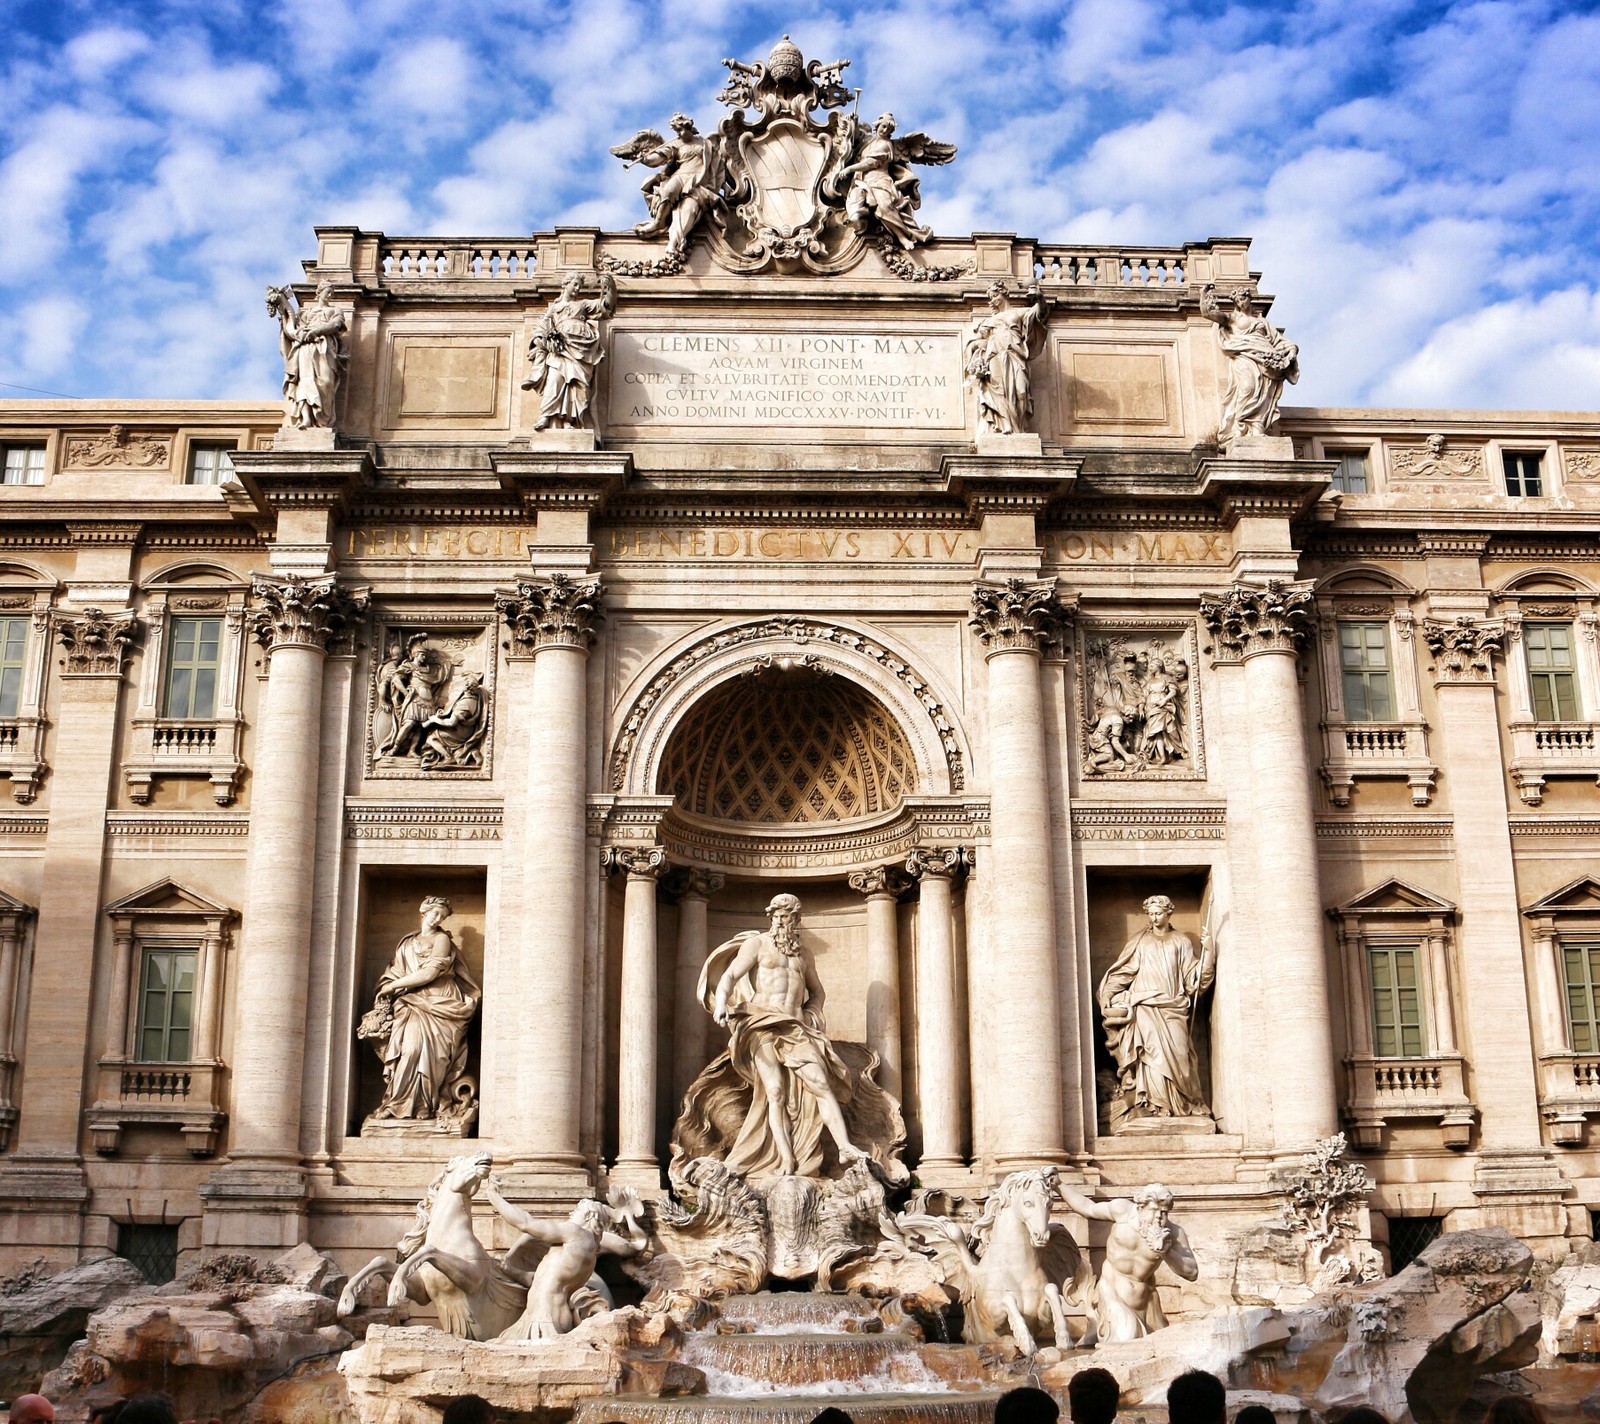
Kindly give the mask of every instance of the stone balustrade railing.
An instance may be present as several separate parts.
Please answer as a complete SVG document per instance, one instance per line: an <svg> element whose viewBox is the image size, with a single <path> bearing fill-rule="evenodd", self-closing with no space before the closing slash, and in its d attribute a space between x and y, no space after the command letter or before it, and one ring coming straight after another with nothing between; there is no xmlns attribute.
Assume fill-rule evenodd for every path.
<svg viewBox="0 0 1600 1424"><path fill-rule="evenodd" d="M121 1082L121 1096L124 1100L157 1099L185 1099L189 1097L192 1083L192 1073L186 1069L148 1068L129 1068L122 1069Z"/></svg>
<svg viewBox="0 0 1600 1424"><path fill-rule="evenodd" d="M217 725L210 722L165 722L156 724L152 730L153 744L155 752L179 755L208 755L216 750Z"/></svg>
<svg viewBox="0 0 1600 1424"><path fill-rule="evenodd" d="M1187 255L1183 248L1108 248L1039 246L1035 251L1034 275L1044 285L1146 287L1174 288L1187 286L1189 280Z"/></svg>
<svg viewBox="0 0 1600 1424"><path fill-rule="evenodd" d="M532 281L538 265L538 240L527 238L498 238L444 241L401 237L379 240L377 263L380 280L387 282L419 280L439 280Z"/></svg>

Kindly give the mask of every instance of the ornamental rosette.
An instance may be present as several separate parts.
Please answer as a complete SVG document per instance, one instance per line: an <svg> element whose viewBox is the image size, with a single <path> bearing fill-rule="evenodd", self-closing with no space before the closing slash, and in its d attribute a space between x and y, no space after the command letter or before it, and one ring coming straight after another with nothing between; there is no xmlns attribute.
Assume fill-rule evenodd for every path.
<svg viewBox="0 0 1600 1424"><path fill-rule="evenodd" d="M1058 599L1055 580L1032 582L1014 576L1001 582L979 582L972 587L973 612L968 624L977 631L988 654L1017 650L1047 654L1058 653L1063 646L1070 612Z"/></svg>
<svg viewBox="0 0 1600 1424"><path fill-rule="evenodd" d="M308 578L291 573L277 576L258 574L252 577L251 634L269 653L281 646L302 646L326 651L348 638L368 605L369 594L340 586L332 573Z"/></svg>
<svg viewBox="0 0 1600 1424"><path fill-rule="evenodd" d="M1436 679L1442 683L1492 683L1494 679L1494 657L1503 653L1506 625L1497 621L1478 621L1465 614L1450 621L1428 619L1423 622L1423 633L1433 657Z"/></svg>
<svg viewBox="0 0 1600 1424"><path fill-rule="evenodd" d="M600 606L603 585L598 578L579 581L558 572L546 583L518 581L515 592L498 594L495 606L506 621L517 654L532 654L547 646L572 647L586 652L595 642L596 626L603 616Z"/></svg>
<svg viewBox="0 0 1600 1424"><path fill-rule="evenodd" d="M1312 623L1313 585L1310 581L1295 582L1273 579L1263 585L1235 584L1221 598L1201 595L1200 615L1216 641L1217 657L1240 659L1267 652L1299 653L1308 638Z"/></svg>
<svg viewBox="0 0 1600 1424"><path fill-rule="evenodd" d="M60 617L55 626L65 654L62 665L64 676L120 676L137 634L137 621L133 613L124 611L111 615L96 607L88 607L78 617Z"/></svg>

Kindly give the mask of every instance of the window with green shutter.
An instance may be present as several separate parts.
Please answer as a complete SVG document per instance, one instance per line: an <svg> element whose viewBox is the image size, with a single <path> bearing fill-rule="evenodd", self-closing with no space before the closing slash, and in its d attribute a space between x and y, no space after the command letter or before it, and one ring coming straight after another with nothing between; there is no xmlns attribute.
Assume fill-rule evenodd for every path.
<svg viewBox="0 0 1600 1424"><path fill-rule="evenodd" d="M1386 1058L1424 1057L1424 1036L1417 945L1368 945L1368 955L1373 1023L1373 1043L1376 1056Z"/></svg>
<svg viewBox="0 0 1600 1424"><path fill-rule="evenodd" d="M1525 623L1523 631L1535 720L1547 722L1580 720L1582 716L1578 695L1572 624L1568 623L1539 623Z"/></svg>
<svg viewBox="0 0 1600 1424"><path fill-rule="evenodd" d="M25 664L29 621L22 618L0 618L0 718L11 718L18 715Z"/></svg>
<svg viewBox="0 0 1600 1424"><path fill-rule="evenodd" d="M140 1062L188 1062L191 1055L197 952L192 949L163 949L145 948L140 975L140 988L135 1057Z"/></svg>
<svg viewBox="0 0 1600 1424"><path fill-rule="evenodd" d="M1387 623L1379 621L1342 621L1338 623L1341 666L1346 719L1353 721L1389 722L1395 720L1395 705Z"/></svg>
<svg viewBox="0 0 1600 1424"><path fill-rule="evenodd" d="M1579 943L1562 945L1565 983L1572 1048L1577 1053L1600 1053L1600 943Z"/></svg>
<svg viewBox="0 0 1600 1424"><path fill-rule="evenodd" d="M164 717L191 720L211 719L215 714L217 681L219 674L222 619L217 617L177 617L172 620Z"/></svg>

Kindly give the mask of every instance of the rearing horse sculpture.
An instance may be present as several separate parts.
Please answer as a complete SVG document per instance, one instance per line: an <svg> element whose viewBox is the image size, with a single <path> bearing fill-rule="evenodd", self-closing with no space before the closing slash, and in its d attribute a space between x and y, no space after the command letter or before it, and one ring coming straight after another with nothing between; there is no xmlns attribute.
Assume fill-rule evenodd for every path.
<svg viewBox="0 0 1600 1424"><path fill-rule="evenodd" d="M992 1343L1009 1334L1023 1354L1035 1354L1037 1337L1047 1332L1059 1348L1088 1348L1095 1343L1093 1279L1088 1262L1063 1224L1051 1222L1051 1208L1057 1192L1054 1168L1010 1173L992 1193L969 1234L952 1218L905 1214L896 1219L908 1242L929 1253L941 1266L946 1282L958 1290L965 1312L964 1339L969 1343ZM1068 1303L1084 1320L1082 1333L1075 1341L1067 1323Z"/></svg>

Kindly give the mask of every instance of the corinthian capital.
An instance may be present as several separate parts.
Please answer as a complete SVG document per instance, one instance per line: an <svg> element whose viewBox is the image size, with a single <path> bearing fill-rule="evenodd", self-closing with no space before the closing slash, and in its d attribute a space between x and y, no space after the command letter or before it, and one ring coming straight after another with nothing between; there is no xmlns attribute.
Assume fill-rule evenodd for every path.
<svg viewBox="0 0 1600 1424"><path fill-rule="evenodd" d="M1218 658L1245 658L1264 652L1299 653L1310 631L1313 583L1272 579L1261 585L1236 583L1221 598L1201 595L1200 614L1216 641Z"/></svg>
<svg viewBox="0 0 1600 1424"><path fill-rule="evenodd" d="M1463 614L1450 621L1428 619L1423 622L1423 633L1433 657L1436 680L1441 683L1492 683L1494 679L1494 656L1502 654L1506 630L1504 622L1475 620Z"/></svg>
<svg viewBox="0 0 1600 1424"><path fill-rule="evenodd" d="M56 628L65 653L62 666L65 676L120 676L137 634L137 622L133 613L126 611L109 614L96 607L88 607L78 617L59 617Z"/></svg>
<svg viewBox="0 0 1600 1424"><path fill-rule="evenodd" d="M909 879L902 871L890 866L879 866L867 870L852 872L847 879L850 887L858 893L870 897L876 895L897 895L909 886Z"/></svg>
<svg viewBox="0 0 1600 1424"><path fill-rule="evenodd" d="M518 653L532 654L547 646L572 647L587 651L595 641L595 626L603 616L600 606L603 585L598 578L579 581L558 572L546 583L518 581L515 592L496 595L496 607L505 619Z"/></svg>
<svg viewBox="0 0 1600 1424"><path fill-rule="evenodd" d="M950 847L933 849L923 848L913 849L908 855L905 863L906 869L911 875L920 878L952 879L963 869L965 859L960 848Z"/></svg>
<svg viewBox="0 0 1600 1424"><path fill-rule="evenodd" d="M601 850L601 866L608 871L624 873L630 877L657 879L665 864L665 851L660 847L646 848L607 846Z"/></svg>
<svg viewBox="0 0 1600 1424"><path fill-rule="evenodd" d="M368 595L339 586L333 573L307 578L293 574L274 576L255 574L252 580L252 635L269 653L282 645L311 647L325 651L351 633L354 622L367 608Z"/></svg>
<svg viewBox="0 0 1600 1424"><path fill-rule="evenodd" d="M979 582L973 586L972 597L973 612L968 623L977 631L988 654L1017 649L1049 654L1060 649L1071 612L1057 599L1055 580L1032 582L1016 577L1000 582Z"/></svg>
<svg viewBox="0 0 1600 1424"><path fill-rule="evenodd" d="M725 876L699 867L681 867L672 872L667 883L668 893L679 899L688 898L707 899L721 890L725 883Z"/></svg>

